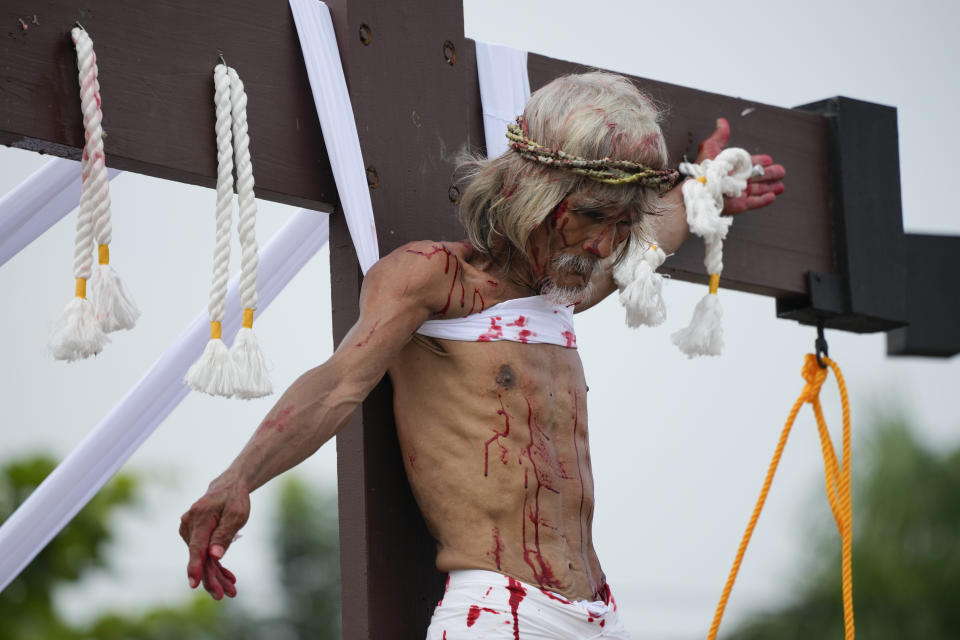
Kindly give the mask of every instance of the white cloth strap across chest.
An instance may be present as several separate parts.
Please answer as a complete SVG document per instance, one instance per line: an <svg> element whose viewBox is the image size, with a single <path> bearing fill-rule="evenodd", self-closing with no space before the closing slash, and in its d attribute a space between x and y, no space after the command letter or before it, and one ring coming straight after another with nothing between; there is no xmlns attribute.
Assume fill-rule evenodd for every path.
<svg viewBox="0 0 960 640"><path fill-rule="evenodd" d="M429 320L423 323L417 332L422 335L442 339L475 342L488 342L504 340L525 343L552 344L568 348L577 348L573 322L573 306L562 306L551 302L542 295L504 301L467 317Z"/></svg>

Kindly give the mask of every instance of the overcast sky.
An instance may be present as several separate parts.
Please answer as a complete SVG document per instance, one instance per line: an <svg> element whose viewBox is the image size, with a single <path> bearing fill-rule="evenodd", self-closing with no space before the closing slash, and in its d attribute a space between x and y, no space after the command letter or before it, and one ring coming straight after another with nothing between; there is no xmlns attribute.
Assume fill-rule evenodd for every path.
<svg viewBox="0 0 960 640"><path fill-rule="evenodd" d="M636 638L703 638L785 416L802 386L799 368L814 339L814 330L776 319L772 299L722 290L727 346L722 358L688 361L669 343L669 333L682 325L704 289L679 282L667 286L668 320L663 328L634 331L623 328L623 312L614 298L577 318L578 341L590 386L591 442L598 494L595 533L598 552L629 628ZM950 158L960 146L956 115L960 47L952 31L960 21L960 8L946 1L918 3L905 12L898 2L808 2L783 5L639 2L578 3L471 0L465 3L466 35L618 71L785 107L841 95L898 107L904 224L907 231L960 234ZM73 215L65 219L0 270L0 293L7 309L1 320L4 356L0 362L4 412L0 451L4 460L38 450L64 455L94 426L206 304L213 239L213 191L126 174L112 182L114 226L111 260L136 296L144 315L134 331L118 334L99 358L69 365L53 362L45 346L50 326L72 294ZM90 619L98 609L178 602L186 598L185 549L176 534L178 517L233 457L275 399L238 403L191 394L124 467L147 475L146 507L120 519L113 573L103 572L60 598L74 619ZM819 448L810 409L803 410L729 605L725 628L746 613L788 599L810 550L804 546L811 526L828 521ZM852 394L856 456L870 436L871 411L904 411L928 445L942 449L960 444L960 359L886 358L884 336L828 333L832 355L843 368ZM323 250L258 319L256 330L271 363L275 386L282 388L330 354L328 255ZM252 520L227 557L239 578L240 597L251 608L273 607L274 570L267 537L275 486L254 495ZM0 148L0 192L10 190L47 160L29 152ZM321 486L335 490L335 459L332 443L299 468ZM294 209L261 201L258 234L262 245ZM823 399L830 426L840 433L839 400L830 380ZM105 125L109 123L109 97L104 95Z"/></svg>

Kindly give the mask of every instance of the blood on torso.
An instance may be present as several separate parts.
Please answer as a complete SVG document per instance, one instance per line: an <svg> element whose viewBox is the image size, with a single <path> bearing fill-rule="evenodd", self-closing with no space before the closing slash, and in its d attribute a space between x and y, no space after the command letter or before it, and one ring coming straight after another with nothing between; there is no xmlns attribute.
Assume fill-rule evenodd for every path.
<svg viewBox="0 0 960 640"><path fill-rule="evenodd" d="M407 343L390 367L397 432L410 485L438 548L438 570L481 569L496 571L572 599L593 599L605 582L592 542L593 482L588 444L586 385L577 349L548 344L528 344L504 341L476 342L430 339L441 348L425 348L421 339ZM461 289L465 290L463 316L472 305L472 281L482 282L483 274L474 274L465 280L453 280L441 294L441 303L451 300L445 311L460 307ZM488 291L488 305L504 299ZM445 265L446 255L439 253L431 258Z"/></svg>

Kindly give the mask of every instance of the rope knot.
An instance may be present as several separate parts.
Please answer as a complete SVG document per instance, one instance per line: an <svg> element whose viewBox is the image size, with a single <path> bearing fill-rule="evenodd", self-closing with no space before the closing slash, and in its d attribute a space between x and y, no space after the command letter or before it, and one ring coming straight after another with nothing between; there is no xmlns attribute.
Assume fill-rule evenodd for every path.
<svg viewBox="0 0 960 640"><path fill-rule="evenodd" d="M804 401L812 403L817 399L821 388L827 376L828 369L820 367L814 354L806 354L802 370L802 376L807 383L800 394Z"/></svg>

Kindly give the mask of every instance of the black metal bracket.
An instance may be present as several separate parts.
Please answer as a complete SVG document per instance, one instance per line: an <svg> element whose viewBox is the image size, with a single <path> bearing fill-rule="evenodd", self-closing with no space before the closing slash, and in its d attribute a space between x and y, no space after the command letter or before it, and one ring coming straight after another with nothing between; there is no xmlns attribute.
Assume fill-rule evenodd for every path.
<svg viewBox="0 0 960 640"><path fill-rule="evenodd" d="M960 353L960 295L956 294L960 270L960 237L907 234L903 233L900 189L896 108L841 97L837 97L796 108L822 114L827 121L829 157L830 206L833 219L834 273L807 273L807 295L777 299L777 316L816 326L861 333L888 331L887 350L889 355L951 356Z"/></svg>

